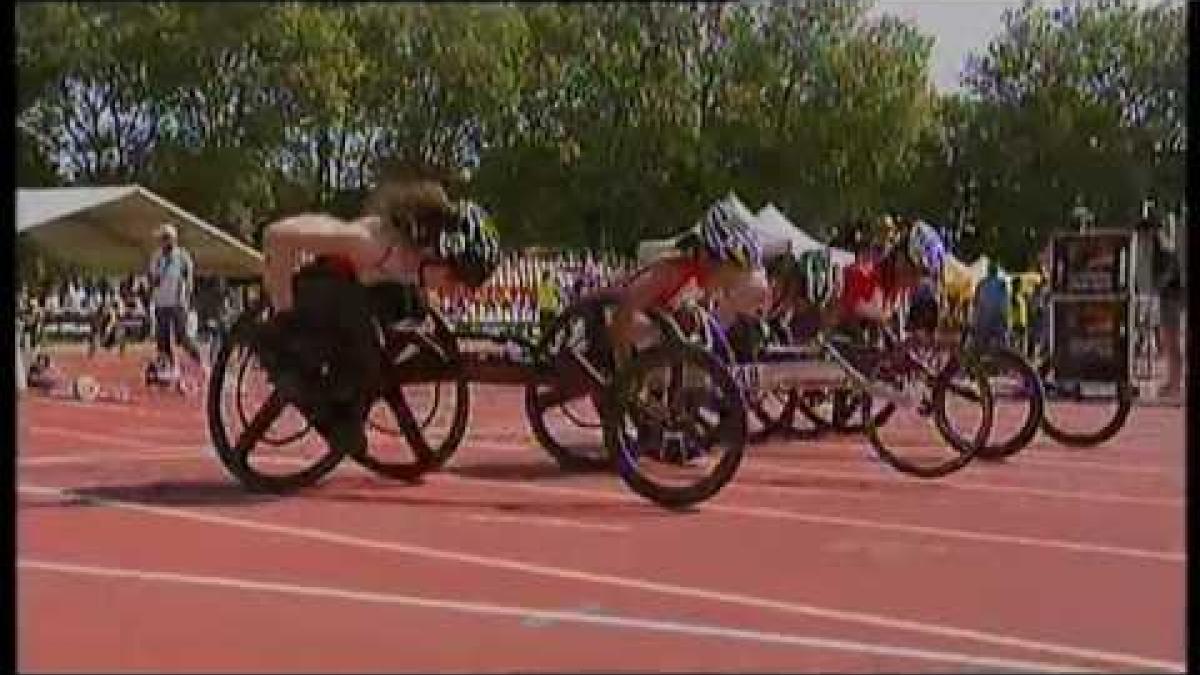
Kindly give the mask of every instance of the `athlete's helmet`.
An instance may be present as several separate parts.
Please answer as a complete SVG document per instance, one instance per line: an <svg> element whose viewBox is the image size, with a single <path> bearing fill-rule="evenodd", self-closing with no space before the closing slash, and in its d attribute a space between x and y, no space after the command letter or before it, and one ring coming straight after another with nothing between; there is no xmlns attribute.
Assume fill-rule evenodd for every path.
<svg viewBox="0 0 1200 675"><path fill-rule="evenodd" d="M458 215L453 225L440 232L436 248L437 257L453 266L464 283L473 288L482 287L500 263L500 250L498 238L486 212L475 203L464 201L457 205Z"/></svg>
<svg viewBox="0 0 1200 675"><path fill-rule="evenodd" d="M713 204L704 215L695 232L695 244L703 249L713 258L722 262L730 261L747 268L762 267L762 248L757 236L750 226L755 217L734 194L729 195Z"/></svg>
<svg viewBox="0 0 1200 675"><path fill-rule="evenodd" d="M910 226L905 240L906 252L908 259L927 274L936 277L940 277L946 255L946 248L941 236L929 224L922 221L917 221Z"/></svg>

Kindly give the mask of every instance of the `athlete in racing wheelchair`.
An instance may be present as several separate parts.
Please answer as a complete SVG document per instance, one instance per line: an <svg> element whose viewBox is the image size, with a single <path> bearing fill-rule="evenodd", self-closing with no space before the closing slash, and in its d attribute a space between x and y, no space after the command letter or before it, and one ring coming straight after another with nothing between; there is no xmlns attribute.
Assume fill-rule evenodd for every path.
<svg viewBox="0 0 1200 675"><path fill-rule="evenodd" d="M386 374L380 329L392 322L423 311L425 291L463 284L475 288L484 284L498 265L500 253L497 236L482 207L469 201L452 202L439 183L423 180L383 185L370 201L364 216L348 222L323 214L303 214L268 225L264 237L265 265L264 288L276 314L260 327L256 342L259 358L277 392L299 409L334 451L360 457L367 452L366 418Z"/></svg>

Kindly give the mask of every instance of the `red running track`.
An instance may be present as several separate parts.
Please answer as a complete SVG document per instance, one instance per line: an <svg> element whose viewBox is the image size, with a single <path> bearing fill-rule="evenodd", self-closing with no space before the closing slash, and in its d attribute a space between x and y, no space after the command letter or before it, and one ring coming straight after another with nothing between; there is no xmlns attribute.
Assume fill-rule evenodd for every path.
<svg viewBox="0 0 1200 675"><path fill-rule="evenodd" d="M1185 650L1183 409L1137 407L1122 435L1099 449L1070 450L1042 438L1010 463L973 465L946 480L907 480L874 460L857 437L753 446L733 485L692 513L669 513L642 501L609 476L562 474L528 437L518 389L475 387L472 431L450 468L415 486L386 482L346 464L319 488L281 499L247 495L226 475L210 450L200 400L166 395L125 405L61 401L26 395L19 404L19 668L23 670L290 671L568 671L625 670L834 672L1182 671ZM134 358L101 357L85 366L105 383L123 372L136 379Z"/></svg>

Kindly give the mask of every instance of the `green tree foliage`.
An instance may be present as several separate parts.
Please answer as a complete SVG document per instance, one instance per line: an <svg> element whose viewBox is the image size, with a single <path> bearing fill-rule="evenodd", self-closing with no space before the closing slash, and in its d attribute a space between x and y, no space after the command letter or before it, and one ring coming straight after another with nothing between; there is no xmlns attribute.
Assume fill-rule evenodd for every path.
<svg viewBox="0 0 1200 675"><path fill-rule="evenodd" d="M1182 194L1183 96L1187 65L1180 7L1087 6L1056 14L1031 4L1009 16L1004 31L968 72L966 97L938 97L928 80L931 39L902 21L874 11L871 0L761 0L756 2L419 4L259 3L29 4L18 7L18 178L23 186L137 181L249 240L277 216L309 209L356 214L364 194L384 176L417 172L448 177L456 194L470 193L495 212L507 242L632 249L639 240L670 235L694 222L706 204L731 188L754 206L771 200L800 224L825 235L833 224L891 209L912 210L938 223L975 223L972 245L1019 253L1021 242L1001 234L1019 225L1033 237L1061 217L1065 201L1082 194L1102 213L1125 210L1152 185L1170 200Z"/></svg>
<svg viewBox="0 0 1200 675"><path fill-rule="evenodd" d="M1077 201L1087 205L1102 223L1126 224L1135 216L1142 199L1153 194L1166 205L1182 203L1185 146L1184 108L1187 66L1183 3L1169 2L1143 8L1128 2L1064 3L1052 8L1029 2L1007 14L1003 33L969 67L965 82L979 103L966 143L970 170L978 177L980 209L976 247L995 252L1010 265L1023 265L1051 231L1062 225Z"/></svg>

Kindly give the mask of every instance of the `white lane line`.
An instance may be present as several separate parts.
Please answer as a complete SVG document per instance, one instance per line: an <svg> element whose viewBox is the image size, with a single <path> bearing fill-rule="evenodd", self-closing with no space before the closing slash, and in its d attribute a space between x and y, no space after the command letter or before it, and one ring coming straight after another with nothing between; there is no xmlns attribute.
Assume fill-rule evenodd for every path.
<svg viewBox="0 0 1200 675"><path fill-rule="evenodd" d="M52 426L34 425L27 428L30 433L55 435L88 442L111 443L121 446L130 446L151 449L158 448L159 444L124 436L101 433L78 431L80 430Z"/></svg>
<svg viewBox="0 0 1200 675"><path fill-rule="evenodd" d="M163 452L123 453L103 452L88 454L77 453L65 455L52 455L18 458L18 464L23 468L77 464L100 464L108 462L146 462L201 459L209 459L203 454L204 450L193 445L185 446L163 446L158 448ZM190 450L190 452L179 452L182 450Z"/></svg>
<svg viewBox="0 0 1200 675"><path fill-rule="evenodd" d="M1108 463L1083 455L1069 455L1065 452L1058 453L1073 459L1051 459L1027 456L1027 452L1017 457L1014 461L1022 465L1074 468L1122 473L1177 476L1183 478L1184 468L1181 458L1179 465L1159 464L1135 465ZM528 450L541 454L540 445L533 439L529 439L528 443L522 444L500 439L491 439L486 432L479 433L472 429L471 437L473 444L504 450ZM826 461L833 458L805 458L803 447L818 444L826 447L833 446L840 448L848 447L856 444L843 440L832 441L785 441L788 446L797 448L796 457L801 460L810 459ZM869 448L863 445L863 460L870 460ZM748 452L747 458L753 458L756 454L753 449ZM848 456L838 455L835 459L852 459ZM776 453L772 453L772 458L780 458Z"/></svg>
<svg viewBox="0 0 1200 675"><path fill-rule="evenodd" d="M630 528L626 526L598 523L591 523L572 519L546 516L523 515L525 516L489 514L466 514L464 519L486 523L515 523L523 525L536 525L582 529L622 533L629 532Z"/></svg>
<svg viewBox="0 0 1200 675"><path fill-rule="evenodd" d="M1014 460L1024 465L1040 466L1115 472L1120 473L1156 475L1163 475L1182 478L1186 470L1181 459L1179 466L1155 465L1135 465L1113 464L1084 459L1071 460L1048 459L1037 457L1027 457L1021 456Z"/></svg>
<svg viewBox="0 0 1200 675"><path fill-rule="evenodd" d="M1114 663L1129 667L1148 667L1173 671L1182 670L1182 664L1134 655L1058 644L969 629L783 601L749 595L585 571L390 541L384 541L313 528L283 525L183 509L161 507L115 499L75 494L64 488L23 484L18 486L19 491L32 494L53 495L82 502L173 518L261 532L267 532L352 547L385 551L494 569L502 569L521 573L639 590L692 599L701 599L895 630L900 630L946 638L973 640L991 644L1045 652L1062 656Z"/></svg>
<svg viewBox="0 0 1200 675"><path fill-rule="evenodd" d="M990 492L1095 502L1158 507L1181 508L1185 502L1180 499L1148 498L1114 494L1060 490L968 481L942 478L935 485L956 490ZM893 479L861 473L799 468L763 462L756 460L748 460L743 468L753 468L775 473L856 480L875 483L893 482L907 479L901 475Z"/></svg>
<svg viewBox="0 0 1200 675"><path fill-rule="evenodd" d="M967 666L1041 672L1099 672L1094 669L1056 663L1037 662L828 638L740 629L721 626L627 617L589 612L554 610L339 588L295 584L261 580L84 565L32 559L20 559L17 566L23 569L150 582L168 583L376 604L394 605L541 622L560 622L750 642L914 659Z"/></svg>
<svg viewBox="0 0 1200 675"><path fill-rule="evenodd" d="M738 506L711 503L703 505L705 509L734 515L805 522L817 524L848 526L980 542L1038 547L1083 553L1114 555L1165 562L1183 563L1187 558L1183 552L1149 550L1073 541L901 523L802 513L770 507ZM502 481L447 474L432 474L453 480L470 481L505 488L513 488L554 493L604 497L617 499L630 497L627 493L608 490L596 490L555 486L547 486L521 481ZM302 463L302 460L264 457L261 462ZM510 449L515 446L508 444L489 444L495 447ZM113 436L112 439L120 441L120 437ZM845 474L858 478L857 474ZM730 486L737 487L736 481Z"/></svg>
<svg viewBox="0 0 1200 675"><path fill-rule="evenodd" d="M1085 553L1104 554L1167 562L1184 562L1187 556L1182 552L1141 549L1065 540L919 525L796 512L770 507L738 506L707 502L700 508L724 513L754 517L782 519L820 524L840 525L974 541L1039 547ZM447 474L437 474L457 480L483 482L491 485L575 495L598 496L630 496L624 492L540 485L525 481L503 481ZM846 473L839 476L865 480L887 480L867 474ZM738 484L736 477L729 487L740 491L750 491L757 488ZM512 446L492 443L487 446L512 450ZM804 473L810 470L785 467L790 472ZM748 466L762 465L748 459ZM904 480L904 476L897 476L895 480ZM1181 501L1174 506L1183 506Z"/></svg>
<svg viewBox="0 0 1200 675"><path fill-rule="evenodd" d="M1123 473L1176 476L1182 478L1184 471L1182 460L1180 466L1158 465L1139 465L1135 466L1111 464L1088 459L1070 460L1047 459L1021 455L1012 461L1024 465L1028 465L1104 471ZM527 444L522 444L499 440L489 440L485 437L480 438L478 434L472 434L473 444L493 449L511 451L529 450L541 454L540 446L533 439ZM804 441L794 441L798 448L795 457L802 461L814 459L803 454ZM747 454L745 461L750 465L757 464L756 454L752 448ZM873 461L869 450L864 446L863 462ZM874 478L882 477L877 473L862 475ZM890 473L903 480L905 476L895 472ZM781 459L776 454L772 453L772 459ZM823 443L820 441L811 441L807 443ZM944 479L938 481L939 485Z"/></svg>
<svg viewBox="0 0 1200 675"><path fill-rule="evenodd" d="M834 525L996 544L1005 544L1095 554L1119 556L1160 562L1177 563L1185 562L1187 556L1181 552L1140 549L1066 540L1014 535L835 516L803 513L770 507L738 506L716 503L705 503L699 509L733 515L811 523L821 525ZM582 496L601 497L635 503L643 503L632 496L611 490L602 490L540 485L521 481L504 481L445 474L430 474L426 480L448 480L487 484L500 487Z"/></svg>

